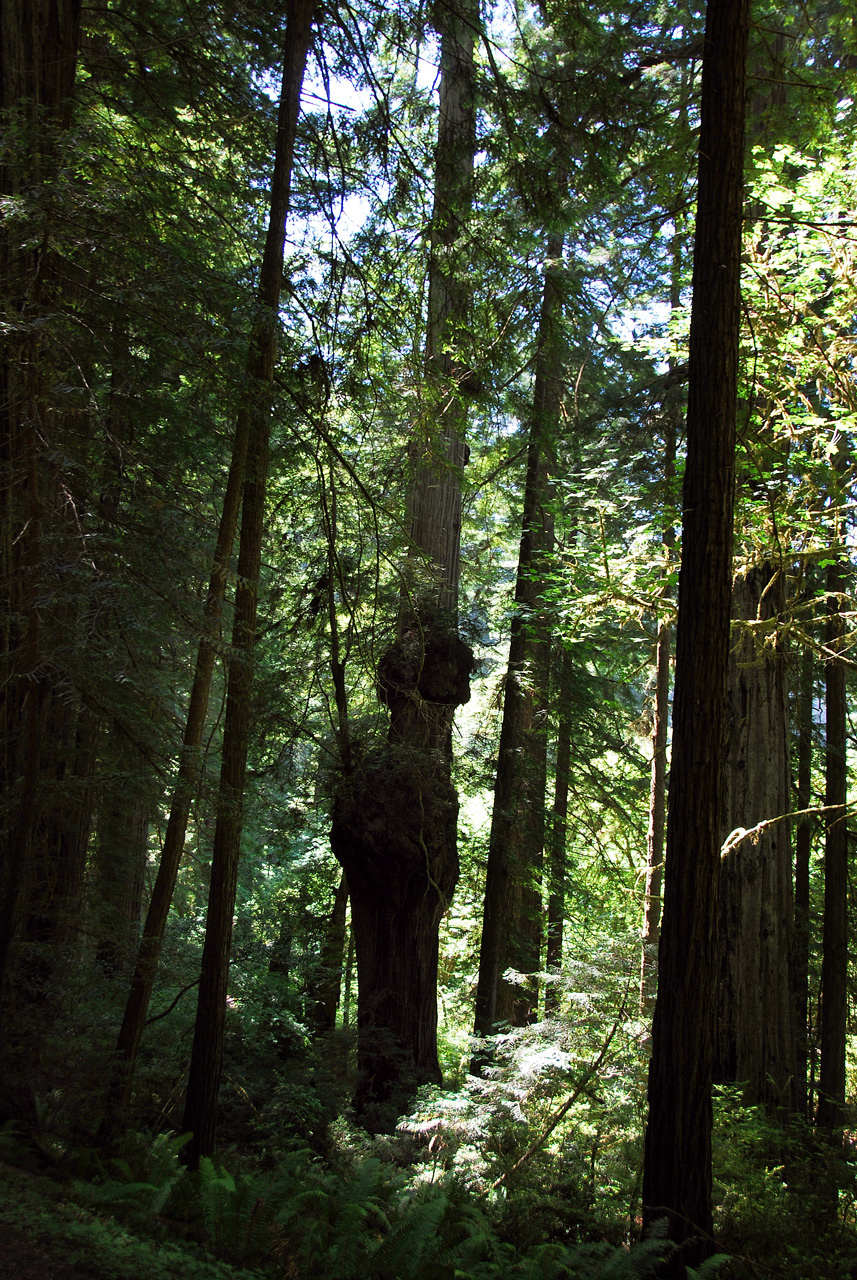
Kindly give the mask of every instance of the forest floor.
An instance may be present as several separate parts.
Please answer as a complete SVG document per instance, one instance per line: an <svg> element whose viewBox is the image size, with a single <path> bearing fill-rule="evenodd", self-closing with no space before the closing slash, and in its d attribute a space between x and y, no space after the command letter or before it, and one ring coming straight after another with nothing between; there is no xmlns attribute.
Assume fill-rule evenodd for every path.
<svg viewBox="0 0 857 1280"><path fill-rule="evenodd" d="M104 1280L104 1273L93 1270L91 1264L75 1262L61 1256L41 1243L32 1239L29 1234L18 1228L4 1226L0 1247L0 1276L5 1280Z"/></svg>
<svg viewBox="0 0 857 1280"><path fill-rule="evenodd" d="M242 1270L213 1259L200 1246L170 1239L153 1239L134 1232L111 1217L82 1207L74 1199L73 1186L0 1162L0 1280L243 1280L259 1280L260 1273Z"/></svg>

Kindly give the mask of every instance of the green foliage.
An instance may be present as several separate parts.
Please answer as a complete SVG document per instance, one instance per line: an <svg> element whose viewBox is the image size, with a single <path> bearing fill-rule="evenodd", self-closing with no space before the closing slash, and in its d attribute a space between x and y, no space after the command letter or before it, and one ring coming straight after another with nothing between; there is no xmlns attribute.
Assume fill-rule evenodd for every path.
<svg viewBox="0 0 857 1280"><path fill-rule="evenodd" d="M93 1280L238 1280L248 1274L219 1261L204 1256L197 1246L173 1239L158 1242L138 1236L109 1218L65 1200L57 1187L43 1179L27 1178L8 1170L0 1170L0 1230L4 1237L4 1261L8 1258L14 1263L16 1242L21 1241L27 1257L37 1251L45 1276L71 1268Z"/></svg>
<svg viewBox="0 0 857 1280"><path fill-rule="evenodd" d="M234 1176L224 1169L218 1169L210 1158L204 1157L200 1161L198 1176L199 1200L209 1246L215 1254L239 1265L256 1260L266 1252L270 1213L266 1197L266 1185L260 1180L245 1174Z"/></svg>
<svg viewBox="0 0 857 1280"><path fill-rule="evenodd" d="M189 1140L189 1136L164 1133L150 1139L144 1134L129 1134L123 1144L123 1154L109 1157L104 1175L96 1181L77 1179L72 1181L71 1188L77 1201L90 1209L110 1213L121 1220L146 1225L152 1217L161 1213L185 1173L179 1161L179 1153Z"/></svg>
<svg viewBox="0 0 857 1280"><path fill-rule="evenodd" d="M21 910L19 953L0 1048L3 1105L24 1118L0 1127L0 1157L69 1178L75 1204L31 1205L34 1228L100 1276L234 1275L230 1264L271 1263L288 1277L384 1280L646 1276L669 1250L660 1238L624 1249L639 1207L646 1027L627 1011L610 1056L543 1147L516 1168L596 1057L636 970L648 799L647 712L655 616L670 613L679 556L665 563L663 533L678 523L693 161L701 10L543 5L509 17L484 9L475 210L464 228L473 305L457 341L467 377L451 377L444 393L467 401L470 460L464 471L461 629L480 651L472 701L455 722L462 878L441 932L441 1051L447 1091L426 1090L397 1147L341 1134L354 1076L354 982L348 1027L318 1036L313 1019L337 869L329 851L329 803L344 747L331 670L340 663L354 757L386 727L377 695L377 660L396 628L402 590L416 592L429 572L410 549L404 495L435 420L422 353L436 124L434 37L415 3L324 9L302 104L274 404L266 556L220 1113L221 1155L191 1179L178 1164L183 1137L132 1135L107 1157L90 1145L141 915L137 899L119 929L107 889L131 837L145 904L166 821L232 434L242 399L266 199L283 5L117 0L87 9L73 121L49 140L58 158L52 182L29 181L39 162L35 136L9 128L3 162L16 177L2 204L11 265L1 284L14 402L37 396L39 521L12 512L3 527L4 575L13 574L38 523L37 652L22 686L42 699L40 799L26 876L35 885L76 884L53 937L24 937L39 910ZM848 9L757 15L756 115L773 137L750 138L738 539L742 556L775 550L795 588L778 629L807 633L821 602L806 566L831 564L854 475L854 38ZM510 613L547 234L562 231L564 256L551 264L564 298L561 414L555 430L555 559L544 601L555 643L568 657L545 721L551 770L559 714L573 720L565 944L559 1018L501 1036L490 1080L467 1083L475 958ZM790 1280L847 1275L853 1268L856 1190L851 1155L835 1156L809 1134L721 1099L715 1147L718 1231L736 1278L771 1262ZM154 1130L178 1123L204 925L227 648L220 648L203 763L153 1005L137 1068L133 1124ZM105 1215L144 1232L178 1217L226 1262L136 1240ZM13 751L0 803L8 837L23 768ZM27 651L21 597L9 611L11 666ZM679 436L676 482L662 475L668 421ZM322 353L329 386L309 388L307 359ZM80 859L51 864L81 831ZM13 488L28 474L25 453L12 457Z"/></svg>
<svg viewBox="0 0 857 1280"><path fill-rule="evenodd" d="M753 1277L755 1262L772 1267L789 1280L805 1280L806 1275L832 1280L848 1273L857 1256L854 1210L857 1172L852 1151L835 1149L797 1117L769 1117L762 1108L743 1106L739 1090L722 1088L716 1093L713 1147L715 1184L714 1191L715 1236L733 1257L726 1274L733 1280Z"/></svg>
<svg viewBox="0 0 857 1280"><path fill-rule="evenodd" d="M722 1274L724 1266L729 1260L728 1255L722 1254L714 1254L703 1262L699 1268L686 1268L687 1280L709 1280Z"/></svg>

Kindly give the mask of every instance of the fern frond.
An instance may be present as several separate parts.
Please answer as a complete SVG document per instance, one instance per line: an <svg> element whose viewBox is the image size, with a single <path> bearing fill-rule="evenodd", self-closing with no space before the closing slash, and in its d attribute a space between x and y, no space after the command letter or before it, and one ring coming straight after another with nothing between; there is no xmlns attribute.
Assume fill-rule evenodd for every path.
<svg viewBox="0 0 857 1280"><path fill-rule="evenodd" d="M687 1280L710 1280L719 1275L722 1268L729 1260L729 1256L724 1254L715 1254L704 1260L698 1269L686 1268Z"/></svg>

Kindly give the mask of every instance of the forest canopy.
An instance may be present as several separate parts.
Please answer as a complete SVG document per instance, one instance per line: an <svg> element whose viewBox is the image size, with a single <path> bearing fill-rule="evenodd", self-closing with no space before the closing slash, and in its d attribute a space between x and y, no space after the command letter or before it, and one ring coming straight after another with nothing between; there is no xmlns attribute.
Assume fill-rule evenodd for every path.
<svg viewBox="0 0 857 1280"><path fill-rule="evenodd" d="M0 1146L10 1239L76 1260L94 1276L124 1275L115 1231L134 1233L134 1276L239 1268L299 1277L724 1276L842 1277L857 1274L852 839L857 141L855 15L846 4L778 11L731 0L695 7L453 2L325 5L321 0L8 0L0 27L0 591Z"/></svg>

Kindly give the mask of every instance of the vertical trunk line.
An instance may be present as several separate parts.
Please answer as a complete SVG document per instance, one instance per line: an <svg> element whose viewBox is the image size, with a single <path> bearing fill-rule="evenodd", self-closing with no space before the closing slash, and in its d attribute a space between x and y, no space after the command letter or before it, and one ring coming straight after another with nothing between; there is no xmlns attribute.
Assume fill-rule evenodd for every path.
<svg viewBox="0 0 857 1280"><path fill-rule="evenodd" d="M809 961L810 926L810 864L813 824L810 816L804 816L798 824L795 840L794 904L794 983L796 1046L796 1083L798 1111L809 1118L808 1073ZM801 811L809 808L811 801L812 737L812 708L814 681L814 655L811 647L807 644L802 655L799 692L797 707L798 731L797 809Z"/></svg>
<svg viewBox="0 0 857 1280"><path fill-rule="evenodd" d="M833 809L826 814L824 877L823 942L821 982L821 1006L819 1096L817 1122L837 1145L842 1141L845 1095L848 939L847 916L848 882L848 850L846 813L847 789L847 713L845 667L838 654L846 628L841 613L841 601L846 585L843 564L838 557L827 569L827 618L825 634L826 728L826 778L825 805Z"/></svg>
<svg viewBox="0 0 857 1280"><path fill-rule="evenodd" d="M659 951L659 984L653 1025L643 1183L643 1225L667 1216L669 1237L683 1246L666 1265L664 1275L678 1278L711 1252L711 1099L721 814L732 569L732 540L742 232L745 72L749 22L748 0L708 0L703 66L697 215L689 353L689 388L673 727L673 741L663 920Z"/></svg>
<svg viewBox="0 0 857 1280"><path fill-rule="evenodd" d="M474 1036L483 1038L494 1034L500 1021L522 1026L536 1015L537 991L533 980L524 990L502 979L507 967L528 975L538 971L540 958L541 898L539 884L545 836L546 736L550 639L542 601L549 558L553 549L553 518L550 506L554 441L560 404L559 347L562 295L556 264L563 258L564 234L548 236L538 336L533 406L528 442L527 465L515 599L516 611L512 621L488 856L474 1023ZM471 1069L480 1074L486 1062L482 1047L475 1052Z"/></svg>
<svg viewBox="0 0 857 1280"><path fill-rule="evenodd" d="M302 83L311 39L315 0L292 0L288 5L270 219L259 289L266 307L263 326L254 335L256 345L250 436L243 490L236 598L228 675L221 772L201 979L184 1114L184 1128L193 1135L185 1154L189 1167L196 1168L201 1157L213 1154L222 1058L234 910L236 897L250 728L253 667L270 441L270 392L277 351L277 319L293 157Z"/></svg>

